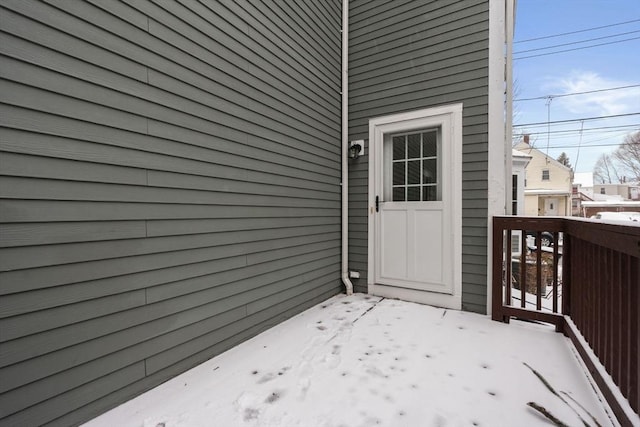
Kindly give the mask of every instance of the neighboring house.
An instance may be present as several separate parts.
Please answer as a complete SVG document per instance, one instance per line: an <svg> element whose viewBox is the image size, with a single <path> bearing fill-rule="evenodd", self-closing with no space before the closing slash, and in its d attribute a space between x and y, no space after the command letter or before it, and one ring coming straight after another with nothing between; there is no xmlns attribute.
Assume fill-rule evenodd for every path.
<svg viewBox="0 0 640 427"><path fill-rule="evenodd" d="M627 200L640 200L640 187L636 184L622 183L620 184L594 184L593 190L594 194L601 195L613 196L617 195Z"/></svg>
<svg viewBox="0 0 640 427"><path fill-rule="evenodd" d="M572 184L571 207L571 215L585 217L584 213L583 202L590 201L594 200L582 190L581 184Z"/></svg>
<svg viewBox="0 0 640 427"><path fill-rule="evenodd" d="M538 216L571 216L572 170L551 157L529 145L529 136L525 135L523 141L514 147L518 151L532 157L526 169L525 204L525 215Z"/></svg>
<svg viewBox="0 0 640 427"><path fill-rule="evenodd" d="M584 210L582 204L585 201L593 201L593 172L583 173L574 173L571 198L571 216L580 216L584 217Z"/></svg>
<svg viewBox="0 0 640 427"><path fill-rule="evenodd" d="M349 26L343 26L341 1L243 2L60 1L6 0L0 5L1 51L0 272L0 425L72 425L88 419L343 290L347 269L361 273L354 290L478 312L490 311L489 217L505 213L509 149L504 132L505 47L512 32L512 0L349 2ZM349 162L348 179L341 188L348 140L362 140L364 155ZM341 35L348 35L348 87L343 87ZM348 202L340 195L348 182Z"/></svg>
<svg viewBox="0 0 640 427"><path fill-rule="evenodd" d="M640 201L608 199L609 200L599 200L582 202L583 217L589 218L600 212L640 212Z"/></svg>

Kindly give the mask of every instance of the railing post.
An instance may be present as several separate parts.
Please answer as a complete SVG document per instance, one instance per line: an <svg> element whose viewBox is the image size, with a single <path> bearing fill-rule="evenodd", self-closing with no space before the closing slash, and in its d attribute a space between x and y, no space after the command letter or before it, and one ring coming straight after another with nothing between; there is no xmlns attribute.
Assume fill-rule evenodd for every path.
<svg viewBox="0 0 640 427"><path fill-rule="evenodd" d="M571 236L563 230L563 241L562 264L562 314L568 316L571 314L571 302L570 304L571 292Z"/></svg>
<svg viewBox="0 0 640 427"><path fill-rule="evenodd" d="M492 320L500 321L504 321L504 317L502 308L503 304L503 273L504 242L503 239L503 224L495 216L492 221L493 230L492 235L493 250L492 253L493 266L492 271Z"/></svg>

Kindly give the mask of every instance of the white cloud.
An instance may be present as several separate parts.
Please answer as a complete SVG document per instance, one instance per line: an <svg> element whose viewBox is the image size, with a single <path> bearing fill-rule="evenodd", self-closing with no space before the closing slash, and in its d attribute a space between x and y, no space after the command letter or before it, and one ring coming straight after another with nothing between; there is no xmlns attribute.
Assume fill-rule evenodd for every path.
<svg viewBox="0 0 640 427"><path fill-rule="evenodd" d="M573 114L595 116L634 113L640 111L640 87L592 93L557 98L553 100L553 104L558 106ZM568 76L552 78L545 86L546 90L557 95L562 94L591 91L632 85L638 82L628 82L605 78L594 72L586 71L572 71Z"/></svg>

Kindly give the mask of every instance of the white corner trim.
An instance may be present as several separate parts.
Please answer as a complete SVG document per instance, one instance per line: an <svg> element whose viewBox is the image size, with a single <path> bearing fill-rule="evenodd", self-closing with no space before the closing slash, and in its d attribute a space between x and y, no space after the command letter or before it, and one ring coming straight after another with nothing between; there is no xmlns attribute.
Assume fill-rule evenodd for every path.
<svg viewBox="0 0 640 427"><path fill-rule="evenodd" d="M488 172L487 213L488 217L487 244L487 313L491 314L492 291L491 287L492 279L492 216L497 215L504 215L506 211L507 191L507 163L510 163L510 149L507 153L506 145L505 114L505 96L506 88L505 84L506 64L505 56L507 19L506 15L507 3L511 0L489 0L489 67L488 98Z"/></svg>

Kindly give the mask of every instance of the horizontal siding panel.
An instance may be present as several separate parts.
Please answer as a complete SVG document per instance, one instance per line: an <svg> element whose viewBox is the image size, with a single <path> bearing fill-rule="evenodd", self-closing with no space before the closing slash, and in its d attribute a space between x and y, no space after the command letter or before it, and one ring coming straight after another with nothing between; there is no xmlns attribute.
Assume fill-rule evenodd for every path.
<svg viewBox="0 0 640 427"><path fill-rule="evenodd" d="M275 266L271 264L261 264L248 269L236 269L163 284L144 290L125 292L102 298L97 298L11 317L0 320L2 331L0 335L0 341L6 341L104 316L139 306L148 303L153 303L188 294L205 291L197 294L204 298L208 294L215 295L218 287L235 281L241 284L233 290L238 292L247 286L253 286L257 283L275 283L283 277L293 277L300 276L329 265L335 265L336 255L304 263L296 264L289 262ZM299 256L295 261L301 261Z"/></svg>
<svg viewBox="0 0 640 427"><path fill-rule="evenodd" d="M289 218L278 217L274 218L238 218L216 219L188 219L184 220L178 219L161 220L147 221L147 231L149 237L159 236L180 235L229 231L234 231L257 230L262 228L271 229L278 229L290 226L302 226L335 225L340 226L339 218L318 216L319 217L303 217L298 216Z"/></svg>
<svg viewBox="0 0 640 427"><path fill-rule="evenodd" d="M19 221L15 223L5 224L0 223L0 247L7 248L34 245L42 245L72 242L97 241L103 241L146 237L146 230L145 221L112 221L90 222L66 222L54 224L45 222L37 223L23 223ZM11 209L2 205L0 200L0 210Z"/></svg>
<svg viewBox="0 0 640 427"><path fill-rule="evenodd" d="M388 96L376 96L376 92L366 97L362 96L357 99L353 99L349 106L357 113L365 109L374 108L382 102L392 105L404 102L418 100L425 96L430 98L442 95L446 95L455 99L456 93L460 93L461 97L469 91L471 96L481 95L487 91L486 86L489 80L483 76L470 75L467 80L457 80L455 76L447 77L440 82L441 86L434 86L426 83L416 84L416 91L412 92L408 92L403 95L397 95L394 93L387 93Z"/></svg>
<svg viewBox="0 0 640 427"><path fill-rule="evenodd" d="M134 137L128 143L126 138L132 135L109 135L125 147L123 148L42 134L12 129L0 129L0 150L41 156L70 159L99 163L113 164L146 169L167 171L239 181L254 182L296 188L300 188L338 193L338 179L325 175L314 174L314 167L310 165L307 171L298 168L256 160L247 160L245 164L235 155L182 144L162 139L144 137L143 142ZM130 148L126 146L136 147L140 143L155 143L159 149L165 144L168 149L166 153L158 154ZM38 126L47 126L36 117L28 118L23 116L17 119L23 123L25 119L33 123L39 122ZM70 121L68 125L81 127L83 123ZM101 128L96 128L94 132L101 132ZM10 117L0 115L4 120ZM185 155L194 156L185 158ZM288 165L292 162L289 158Z"/></svg>
<svg viewBox="0 0 640 427"><path fill-rule="evenodd" d="M190 339L189 334L197 336L212 329L210 324L208 328L198 328L196 323L238 307L242 307L250 302L269 295L287 283L283 280L270 287L260 287L251 292L236 293L235 287L226 285L226 291L213 301L202 300L200 295L194 294L175 299L146 306L141 310L129 311L60 329L56 335L50 333L45 341L38 340L38 336L26 337L27 343L21 344L30 349L32 358L20 363L23 375L15 375L16 369L1 368L0 372L5 380L0 388L3 392L91 361L101 356L106 348L113 352L123 349L140 353L128 360L138 360L148 357L174 345ZM12 347L4 344L2 362L10 361ZM299 286L304 281L300 276L291 279ZM173 338L164 336L172 331L176 331ZM141 344L139 338L143 334L147 340ZM332 283L333 287L339 286L337 278ZM305 282L311 282L310 274ZM189 331L183 328L190 324ZM198 305L194 306L192 301L197 301ZM86 340L93 334L94 339ZM121 329L129 325L136 326ZM51 351L58 347L59 351ZM181 333L176 332L182 328Z"/></svg>
<svg viewBox="0 0 640 427"><path fill-rule="evenodd" d="M154 5L147 1L136 1L131 4L151 17L149 32L155 35L157 30L153 27L156 22L169 29L181 30L191 37L200 37L199 44L205 46L219 43L229 49L227 60L240 64L246 64L246 69L260 68L261 72L272 79L276 76L287 76L283 80L288 80L292 82L302 82L297 87L309 100L317 102L324 101L327 110L331 111L331 99L327 90L328 86L321 86L318 79L312 80L306 75L291 65L295 60L295 55L289 52L285 55L289 61L284 61L280 56L270 55L268 59L262 60L262 55L265 55L265 48L247 36L245 31L240 32L226 21L234 19L234 15L223 5L219 5L216 9L216 14L211 8L190 2L189 9L194 8L195 12L181 6L177 6L175 2L162 2L162 8ZM181 22L188 22L188 26L184 26ZM172 9L170 14L164 9ZM242 38L242 42L233 37Z"/></svg>
<svg viewBox="0 0 640 427"><path fill-rule="evenodd" d="M135 115L124 111L98 105L82 100L67 97L22 84L0 79L0 89L3 93L3 101L7 104L27 108L33 107L37 110L42 111L50 110L67 117L78 118L84 121L127 130L132 132L145 133L147 129L147 121L145 117Z"/></svg>
<svg viewBox="0 0 640 427"><path fill-rule="evenodd" d="M69 412L71 408L90 403L96 399L97 391L101 394L107 394L112 393L137 380L142 380L145 376L145 370L143 361L128 366L85 385L71 390L59 395L57 399L51 399L46 401L41 404L32 406L26 411L16 413L1 420L8 425L42 425L57 417ZM80 419L76 419L76 423L80 421Z"/></svg>
<svg viewBox="0 0 640 427"><path fill-rule="evenodd" d="M288 208L330 208L337 209L341 206L338 200L320 200L313 198L301 198L258 194L254 189L254 194L225 192L212 190L179 188L167 188L152 186L145 186L81 182L51 179L12 177L4 177L0 187L0 198L9 199L42 200L65 200L107 202L116 201L121 202L159 204L205 205L215 206L222 205L240 206L244 205L259 206L274 206Z"/></svg>
<svg viewBox="0 0 640 427"><path fill-rule="evenodd" d="M335 247L338 233L306 236L229 245L220 245L212 247L134 256L73 264L12 271L0 273L0 291L2 295L56 286L142 272L239 256L244 256L248 265L284 258L291 255L315 251Z"/></svg>
<svg viewBox="0 0 640 427"><path fill-rule="evenodd" d="M295 17L290 24L284 22L278 14L272 12L267 4L261 4L257 7L249 3L239 4L232 2L223 5L233 13L227 15L228 27L221 26L220 18L214 14L220 6L214 8L192 2L181 2L200 17L205 17L211 25L215 25L228 34L232 35L236 40L241 40L254 52L264 57L271 56L279 58L290 56L293 61L300 66L299 72L305 71L310 74L305 78L313 76L321 83L320 88L326 90L331 87L335 78L327 68L327 64L331 63L329 54L321 58L324 49L315 48L304 39L292 37L300 30L300 22L305 22L305 17L299 12L304 3L295 12ZM317 17L323 18L321 14L317 14L314 29L323 24ZM282 66L289 69L295 68L291 62L282 62ZM337 38L335 33L329 36L335 41ZM316 43L317 47L324 47L324 43ZM171 3L165 2L165 7L169 8ZM243 20L238 17L242 12ZM293 80L303 81L294 77ZM251 27L251 32L245 29Z"/></svg>
<svg viewBox="0 0 640 427"><path fill-rule="evenodd" d="M147 67L129 58L136 58L130 55L123 55L116 54L106 49L98 48L96 44L92 44L85 38L75 36L72 32L67 34L56 29L54 25L44 25L34 22L34 19L43 15L35 10L25 11L25 15L11 11L3 7L2 12L4 18L2 26L4 31L43 46L54 51L63 49L67 55L115 72L139 81L145 82L147 78ZM12 46L2 33L2 49L10 50ZM19 6L30 5L30 3L16 0L11 3L11 6ZM6 1L1 6L9 6L10 2ZM29 51L20 53L24 55L31 55Z"/></svg>
<svg viewBox="0 0 640 427"><path fill-rule="evenodd" d="M319 208L253 207L248 200L243 206L221 206L139 203L89 202L67 201L19 200L0 200L0 222L11 223L15 222L76 221L102 221L180 219L230 218L299 217L330 217L339 213L339 209Z"/></svg>
<svg viewBox="0 0 640 427"><path fill-rule="evenodd" d="M394 64L386 69L380 69L376 68L370 71L361 70L362 74L359 77L364 79L360 82L353 82L355 94L362 93L366 93L367 89L373 86L385 83L385 87L399 87L408 82L412 82L417 78L422 77L426 74L430 74L435 77L448 72L454 72L459 73L465 71L475 70L486 67L486 47L461 56L457 49L446 51L447 57L436 63L428 62L423 65L416 64L415 61L407 60ZM394 70L401 67L402 65L402 69ZM467 50L470 47L466 45Z"/></svg>
<svg viewBox="0 0 640 427"><path fill-rule="evenodd" d="M259 13L267 17L271 22L276 24L281 28L287 25L282 19L287 16L294 18L290 24L295 33L296 38L289 41L293 45L299 45L301 49L319 60L327 61L324 67L329 69L336 64L331 59L341 55L341 39L335 37L327 38L319 32L319 24L315 17L304 14L307 18L300 16L304 13L287 2L271 2L260 4ZM323 26L326 31L334 36L341 31L340 25L334 21L323 20ZM319 3L314 1L310 6L320 8L331 6L330 2ZM337 11L334 10L323 13L324 16L331 15ZM322 40L329 40L329 43L321 43ZM336 13L341 13L340 9Z"/></svg>
<svg viewBox="0 0 640 427"><path fill-rule="evenodd" d="M138 27L144 31L148 30L148 17L129 6L120 2L104 2L100 0L86 0L90 3L97 7L98 7L127 22Z"/></svg>
<svg viewBox="0 0 640 427"><path fill-rule="evenodd" d="M160 70L169 60L194 66L200 62L194 59L202 57L202 51L190 53L190 57L177 55L178 50L163 42L168 34L158 34L158 38L148 36L150 31L153 35L159 26L168 30L183 21L175 19L165 27L154 19L148 20L148 31L141 31L134 27L120 24L121 20L112 18L101 10L86 4L71 6L63 2L56 3L57 7L65 8L65 11L40 5L34 7L31 3L7 2L10 7L37 20L88 41L101 48L129 58L140 58L151 68ZM211 25L206 28L213 37L207 38L209 46L214 41L217 51L227 53L221 62L220 56L209 54L206 64L215 64L226 67L224 71L231 75L246 71L250 67L241 65L249 62L251 55L247 57L237 52L239 46L237 42L232 50L225 43L233 43L233 39ZM132 7L148 12L164 13L164 17L172 17L157 6L141 0L131 3ZM257 73L262 80L256 86L261 87L278 75L276 68L271 67L268 71ZM318 98L319 94L314 92L306 93L311 104ZM73 17L67 13L77 13L82 19ZM97 27L100 25L106 27L106 31ZM326 111L331 111L331 107L327 104ZM251 51L244 50L240 53L247 54ZM134 43L127 40L136 40Z"/></svg>
<svg viewBox="0 0 640 427"><path fill-rule="evenodd" d="M84 302L47 309L16 316L0 319L0 342L3 342L57 328L90 319L107 315L141 306L146 303L145 289L141 289L100 298L92 299Z"/></svg>
<svg viewBox="0 0 640 427"><path fill-rule="evenodd" d="M0 175L24 177L49 178L61 180L85 181L94 182L139 185L147 185L147 171L142 169L136 169L110 165L82 162L5 152L1 154L2 158L0 165Z"/></svg>
<svg viewBox="0 0 640 427"><path fill-rule="evenodd" d="M10 249L0 249L0 271L4 271L99 260L149 254L233 244L265 241L302 236L310 236L339 232L339 227L335 225L323 225L315 226L311 225L302 227L284 227L272 229L263 229L245 230L161 237L142 239L123 239L105 245L100 242L68 243L61 245L30 246Z"/></svg>
<svg viewBox="0 0 640 427"><path fill-rule="evenodd" d="M482 78L488 78L487 68L480 63L468 64L454 68L455 72L450 68L429 72L420 73L420 77L412 76L408 78L395 80L393 84L385 84L384 89L376 91L372 93L364 90L358 91L352 95L352 105L356 106L357 104L366 102L373 99L379 98L387 98L395 96L400 96L419 90L423 90L428 83L428 88L433 88L441 86L445 86Z"/></svg>
<svg viewBox="0 0 640 427"><path fill-rule="evenodd" d="M375 47L377 41L384 46L394 41L399 46L405 46L405 50L409 48L402 44L400 40L412 40L431 37L434 33L439 34L445 33L450 26L455 26L457 22L466 17L489 11L486 1L477 0L473 2L440 2L434 1L423 3L417 7L413 7L417 4L408 5L410 9L401 13L396 13L397 9L392 12L393 16L383 20L384 14L378 15L381 21L379 25L369 25L359 28L351 29L350 36L355 50L362 50ZM466 21L461 25L468 26Z"/></svg>
<svg viewBox="0 0 640 427"><path fill-rule="evenodd" d="M281 262L257 264L241 270L237 269L206 276L201 276L190 279L172 282L153 287L148 289L148 302L152 303L196 292L203 291L214 292L208 289L224 284L235 282L241 283L245 286L251 286L250 281L260 280L267 283L276 282L284 277L301 277L306 273L336 263L338 253L334 252L323 258L316 253L297 255Z"/></svg>
<svg viewBox="0 0 640 427"><path fill-rule="evenodd" d="M320 258L317 251L298 255L282 260L250 266L246 266L246 258L242 256L209 261L182 266L91 281L64 285L63 292L58 287L41 289L35 291L6 295L0 299L0 312L3 316L12 316L93 299L135 290L148 288L148 302L153 302L157 291L152 291L153 287L163 285L157 299L170 298L176 295L182 295L234 280L239 280L311 262Z"/></svg>
<svg viewBox="0 0 640 427"><path fill-rule="evenodd" d="M377 113L375 117L396 113L405 110L413 110L422 108L426 108L424 104L424 99L416 94L408 95L404 98L382 99L372 101L354 108L353 120L366 118L367 110ZM465 103L465 94L474 98L483 99L487 103L487 87L475 86L469 82L468 86L472 87L467 91L457 85L453 85L448 88L449 92L447 92L447 88L438 88L436 94L434 91L424 94L435 104L428 104L432 106L448 103L454 103L461 102ZM354 127L353 131L366 132L368 128L363 123L361 129Z"/></svg>
<svg viewBox="0 0 640 427"><path fill-rule="evenodd" d="M10 91L10 95L5 98L6 103L22 107L43 111L51 110L60 115L81 120L142 133L147 133L147 119L168 123L216 136L220 127L229 128L234 132L249 134L287 146L296 148L313 156L332 158L336 153L329 153L326 149L330 144L317 142L317 135L296 132L290 127L274 122L267 123L261 122L259 117L251 117L251 121L244 118L240 119L243 109L233 110L226 112L211 109L184 98L170 95L166 93L158 94L158 98L168 98L163 104L171 103L171 107L123 94L51 72L40 71L41 76L34 76L35 81L43 81L40 85L46 87L47 91L24 84L30 76L13 65L19 75L2 75L6 80L0 80L0 90ZM54 104L59 107L53 110Z"/></svg>
<svg viewBox="0 0 640 427"><path fill-rule="evenodd" d="M364 56L360 64L349 64L353 67L355 87L360 90L385 81L389 83L393 82L393 76L397 74L399 79L407 79L422 72L432 72L445 69L455 71L457 67L464 67L468 64L481 63L487 64L488 45L484 31L486 30L483 23L473 24L473 32L469 33L464 29L453 31L448 36L455 35L455 39L436 37L422 43L419 47L411 44L412 50L394 48L392 56L380 56L376 62L370 62L368 57ZM376 51L366 51L370 55L375 55ZM438 40L445 40L439 43L434 42Z"/></svg>
<svg viewBox="0 0 640 427"><path fill-rule="evenodd" d="M173 341L180 344L171 348L163 352L158 352L146 360L146 364L147 372L152 373L164 368L181 360L190 354L194 354L211 345L211 336L210 329L202 328L199 334L180 332ZM337 287L339 283L337 280L333 280L329 283L322 286L317 286L323 280L315 281L315 280L304 284L300 284L296 287L290 287L291 292L297 295L304 294L303 298L308 298L309 291L313 289L316 292ZM249 307L244 305L243 309L250 315L255 313L249 313ZM287 300L284 298L276 298L276 303ZM275 305L270 304L266 309Z"/></svg>

